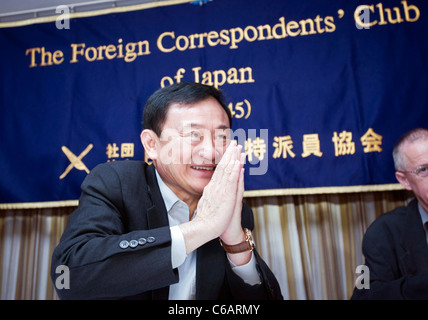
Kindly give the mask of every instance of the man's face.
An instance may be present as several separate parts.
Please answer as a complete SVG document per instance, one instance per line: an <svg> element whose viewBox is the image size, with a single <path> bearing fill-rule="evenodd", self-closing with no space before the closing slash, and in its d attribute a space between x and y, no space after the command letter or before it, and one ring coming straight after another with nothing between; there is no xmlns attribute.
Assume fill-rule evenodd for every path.
<svg viewBox="0 0 428 320"><path fill-rule="evenodd" d="M402 152L407 160L407 167L403 171L412 171L416 169L428 166L428 139L420 139L413 142L414 143L406 142L401 148ZM418 200L424 209L424 210L428 212L428 177L423 177L411 172L397 172L396 177L407 190L412 190Z"/></svg>
<svg viewBox="0 0 428 320"><path fill-rule="evenodd" d="M191 105L184 105L174 104L169 107L165 121L156 148L157 157L153 160L157 170L163 180L180 199L199 198L202 194L204 188L209 182L218 163L223 155L230 140L230 128L228 116L219 103L213 97Z"/></svg>

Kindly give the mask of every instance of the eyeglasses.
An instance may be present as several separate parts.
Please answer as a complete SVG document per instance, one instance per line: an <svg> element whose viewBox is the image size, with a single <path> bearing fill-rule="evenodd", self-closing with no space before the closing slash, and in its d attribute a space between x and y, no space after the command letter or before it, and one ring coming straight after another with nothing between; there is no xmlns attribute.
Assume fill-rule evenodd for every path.
<svg viewBox="0 0 428 320"><path fill-rule="evenodd" d="M398 172L407 173L412 173L418 176L419 177L427 177L428 175L428 165L423 165L411 171L400 171Z"/></svg>

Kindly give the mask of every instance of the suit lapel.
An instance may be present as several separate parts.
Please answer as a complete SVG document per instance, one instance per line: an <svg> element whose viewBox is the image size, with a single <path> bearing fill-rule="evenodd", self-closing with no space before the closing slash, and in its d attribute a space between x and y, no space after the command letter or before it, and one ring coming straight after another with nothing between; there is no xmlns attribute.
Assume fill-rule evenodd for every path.
<svg viewBox="0 0 428 320"><path fill-rule="evenodd" d="M149 229L153 229L169 225L168 218L166 208L157 182L155 170L154 165L146 166L146 172L148 191L149 195L151 199L152 205L147 211L147 217L148 225Z"/></svg>
<svg viewBox="0 0 428 320"><path fill-rule="evenodd" d="M218 239L214 239L204 245L197 250L197 261L196 284L196 299L207 300L219 299L219 292L223 292L222 287L224 285L225 275L224 263L225 254L219 243ZM212 261L216 261L216 263L212 265Z"/></svg>
<svg viewBox="0 0 428 320"><path fill-rule="evenodd" d="M407 269L410 274L424 273L428 272L428 246L426 240L425 231L423 227L421 218L418 210L417 201L412 201L409 205L408 216L406 223L405 231L401 240L401 245L406 253L402 258L402 260Z"/></svg>
<svg viewBox="0 0 428 320"><path fill-rule="evenodd" d="M147 217L148 228L153 229L163 227L169 225L168 217L165 205L157 183L156 175L154 165L149 165L151 166L146 166L146 177L147 181L148 193L151 199L151 207L147 209L146 213ZM167 300L169 295L169 285L168 287L160 288L152 291L152 296L153 300Z"/></svg>

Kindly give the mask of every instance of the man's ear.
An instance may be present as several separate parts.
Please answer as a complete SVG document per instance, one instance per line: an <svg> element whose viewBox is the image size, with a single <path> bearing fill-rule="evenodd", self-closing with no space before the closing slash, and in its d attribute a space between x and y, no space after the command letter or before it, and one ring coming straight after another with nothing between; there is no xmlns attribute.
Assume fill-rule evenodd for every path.
<svg viewBox="0 0 428 320"><path fill-rule="evenodd" d="M407 178L404 173L396 171L395 174L396 179L397 179L402 186L407 190L411 191L412 189Z"/></svg>
<svg viewBox="0 0 428 320"><path fill-rule="evenodd" d="M158 158L158 152L157 147L159 138L158 138L156 133L153 130L145 129L141 132L140 136L141 142L145 151L147 155L150 159L155 160Z"/></svg>

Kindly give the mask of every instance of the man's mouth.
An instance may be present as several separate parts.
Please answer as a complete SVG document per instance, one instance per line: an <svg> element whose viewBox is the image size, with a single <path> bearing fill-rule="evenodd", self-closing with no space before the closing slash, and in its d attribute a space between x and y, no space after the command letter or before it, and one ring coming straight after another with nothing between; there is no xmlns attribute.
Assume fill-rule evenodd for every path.
<svg viewBox="0 0 428 320"><path fill-rule="evenodd" d="M215 167L213 166L191 166L192 169L201 170L214 171Z"/></svg>

